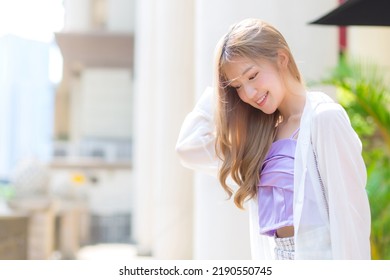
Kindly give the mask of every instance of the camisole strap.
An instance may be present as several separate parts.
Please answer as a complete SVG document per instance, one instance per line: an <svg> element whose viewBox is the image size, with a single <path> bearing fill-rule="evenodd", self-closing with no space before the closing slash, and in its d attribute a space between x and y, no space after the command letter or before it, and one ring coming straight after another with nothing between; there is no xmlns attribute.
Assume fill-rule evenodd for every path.
<svg viewBox="0 0 390 280"><path fill-rule="evenodd" d="M298 126L298 130L297 128L290 137L290 139L295 139L295 138L298 133L300 128Z"/></svg>

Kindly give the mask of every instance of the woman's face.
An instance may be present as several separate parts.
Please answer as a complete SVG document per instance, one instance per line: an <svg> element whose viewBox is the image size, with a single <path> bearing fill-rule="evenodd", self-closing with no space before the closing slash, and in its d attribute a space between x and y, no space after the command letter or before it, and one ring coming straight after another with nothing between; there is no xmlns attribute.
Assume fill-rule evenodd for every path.
<svg viewBox="0 0 390 280"><path fill-rule="evenodd" d="M240 57L236 57L224 65L223 70L227 78L230 83L229 86L235 88L241 100L250 105L262 111L267 114L271 114L275 112L282 102L285 95L284 83L275 63L265 60L258 60L256 61Z"/></svg>

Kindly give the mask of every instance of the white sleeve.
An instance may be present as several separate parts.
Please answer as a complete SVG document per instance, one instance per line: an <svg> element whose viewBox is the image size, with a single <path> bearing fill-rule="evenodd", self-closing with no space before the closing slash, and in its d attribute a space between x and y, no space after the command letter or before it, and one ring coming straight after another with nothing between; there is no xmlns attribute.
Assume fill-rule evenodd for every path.
<svg viewBox="0 0 390 280"><path fill-rule="evenodd" d="M338 103L326 103L318 106L314 120L315 123L313 133L314 146L318 161L318 166L323 184L327 190L329 211L329 217L333 259L370 259L370 211L367 193L365 188L366 184L366 168L361 153L362 147L361 142L351 125L348 116L343 108Z"/></svg>
<svg viewBox="0 0 390 280"><path fill-rule="evenodd" d="M258 218L258 205L257 200L258 199L254 198L247 201L247 203L249 210L249 219L250 233L251 255L253 260L273 260L275 257L273 251L274 246L275 248L275 243L273 238L260 234L260 230Z"/></svg>
<svg viewBox="0 0 390 280"><path fill-rule="evenodd" d="M214 121L215 97L213 89L214 88L208 87L197 102L194 108L186 117L182 125L176 146L176 151L183 165L194 170L204 172L217 177L218 167L220 161L216 155L215 148L215 126Z"/></svg>

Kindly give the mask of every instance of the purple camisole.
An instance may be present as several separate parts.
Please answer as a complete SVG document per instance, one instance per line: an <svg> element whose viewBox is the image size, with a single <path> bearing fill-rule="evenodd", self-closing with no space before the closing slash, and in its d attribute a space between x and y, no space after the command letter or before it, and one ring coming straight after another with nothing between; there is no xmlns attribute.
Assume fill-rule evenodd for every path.
<svg viewBox="0 0 390 280"><path fill-rule="evenodd" d="M293 210L294 168L294 159L296 144L295 137L300 128L297 129L290 138L282 139L275 141L272 145L263 163L260 175L260 182L258 188L258 207L260 234L271 236L275 235L277 229L283 227L293 225Z"/></svg>

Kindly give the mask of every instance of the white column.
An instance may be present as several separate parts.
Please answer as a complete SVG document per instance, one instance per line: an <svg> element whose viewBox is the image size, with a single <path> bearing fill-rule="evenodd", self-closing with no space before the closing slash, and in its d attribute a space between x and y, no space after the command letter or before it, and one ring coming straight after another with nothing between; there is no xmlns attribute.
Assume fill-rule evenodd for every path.
<svg viewBox="0 0 390 280"><path fill-rule="evenodd" d="M387 82L390 82L390 52L388 51L390 48L390 29L387 27L374 27L360 26L358 27L349 27L347 32L348 38L347 45L348 51L352 58L356 59L361 62L366 63L377 65L381 68L383 74Z"/></svg>
<svg viewBox="0 0 390 280"><path fill-rule="evenodd" d="M135 239L138 245L139 254L150 254L157 259L192 259L192 226L193 222L192 211L192 177L190 171L181 166L175 152L175 146L184 115L192 108L192 101L187 96L193 96L194 81L193 64L193 10L189 1L173 1L143 0L136 3L135 64L135 88L134 95L135 113L134 150L135 202L134 221L133 226Z"/></svg>
<svg viewBox="0 0 390 280"><path fill-rule="evenodd" d="M107 30L113 32L133 32L134 30L135 5L135 0L107 0Z"/></svg>
<svg viewBox="0 0 390 280"><path fill-rule="evenodd" d="M134 132L134 150L134 158L133 163L135 192L133 220L132 224L133 232L133 238L137 244L137 250L139 255L152 255L154 224L154 218L153 214L154 204L154 191L157 180L156 175L156 158L155 154L156 122L156 104L155 100L157 84L155 83L157 74L155 63L156 62L155 47L156 42L155 35L155 0L141 0L136 2L135 35L134 74Z"/></svg>
<svg viewBox="0 0 390 280"><path fill-rule="evenodd" d="M64 3L65 11L65 16L64 31L88 31L91 26L91 0L65 0Z"/></svg>
<svg viewBox="0 0 390 280"><path fill-rule="evenodd" d="M194 28L193 24L194 16L193 0L167 0L157 1L156 26L156 64L157 76L149 76L149 82L156 83L157 87L154 96L154 100L157 104L156 109L156 119L157 133L155 138L157 167L156 196L155 242L153 248L154 256L158 259L192 259L193 201L193 188L191 172L182 167L175 152L175 146L184 116L188 113L192 106L193 102L188 96L194 96Z"/></svg>

